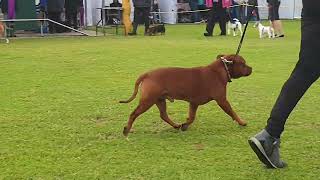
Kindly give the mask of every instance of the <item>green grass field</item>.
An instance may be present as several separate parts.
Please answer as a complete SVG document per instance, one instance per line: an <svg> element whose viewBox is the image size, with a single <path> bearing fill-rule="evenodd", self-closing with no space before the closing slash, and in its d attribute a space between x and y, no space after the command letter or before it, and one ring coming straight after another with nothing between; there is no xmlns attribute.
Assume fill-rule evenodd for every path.
<svg viewBox="0 0 320 180"><path fill-rule="evenodd" d="M207 65L219 54L232 53L236 51L240 37L222 37L204 38L202 34L206 25L168 25L166 36L146 37L140 34L136 37L111 36L101 37L37 38L25 39L13 39L9 45L0 43L0 179L187 179L320 179L320 126L319 103L320 82L316 82L305 95L289 118L282 138L281 155L289 164L288 168L281 170L266 169L258 160L247 144L247 139L258 132L265 126L268 116L282 85L287 79L297 60L300 42L300 21L284 21L286 35L285 39L259 39L257 30L250 26L240 54L245 57L249 65L253 66L253 74L246 78L235 80L228 87L229 100L240 117L248 122L248 127L240 127L235 123L213 102L200 107L194 124L185 132L174 130L160 119L158 110L155 106L136 120L133 133L129 135L130 141L126 141L122 134L123 127L127 122L128 116L137 104L137 100L129 104L118 104L119 100L127 99L132 93L134 83L138 75L153 68L171 66L188 67ZM188 109L188 103L181 101L168 104L169 115L175 121L181 123L186 120ZM215 34L220 33L217 25Z"/></svg>

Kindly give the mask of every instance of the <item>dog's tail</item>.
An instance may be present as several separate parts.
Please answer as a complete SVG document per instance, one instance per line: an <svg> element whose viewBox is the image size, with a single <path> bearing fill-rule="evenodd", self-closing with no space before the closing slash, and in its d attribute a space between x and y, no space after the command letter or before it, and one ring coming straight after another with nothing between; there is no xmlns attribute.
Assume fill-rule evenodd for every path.
<svg viewBox="0 0 320 180"><path fill-rule="evenodd" d="M136 96L138 92L139 86L143 80L147 77L147 73L146 73L144 74L143 74L136 80L133 94L132 95L128 100L123 101L119 101L119 103L128 103L135 99Z"/></svg>

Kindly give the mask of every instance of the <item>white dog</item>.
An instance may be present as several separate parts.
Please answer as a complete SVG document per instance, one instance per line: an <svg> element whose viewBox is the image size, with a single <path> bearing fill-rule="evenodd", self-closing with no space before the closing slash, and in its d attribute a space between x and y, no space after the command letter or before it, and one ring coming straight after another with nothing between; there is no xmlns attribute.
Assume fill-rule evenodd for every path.
<svg viewBox="0 0 320 180"><path fill-rule="evenodd" d="M255 23L259 25L257 25L259 32L259 37L262 38L264 37L264 34L268 34L269 39L270 38L274 38L275 36L274 29L272 27L268 26L264 26L259 22Z"/></svg>
<svg viewBox="0 0 320 180"><path fill-rule="evenodd" d="M242 35L242 25L238 19L234 18L233 21L234 22L228 21L227 28L227 32L228 36L230 34L230 30L234 31L233 32L233 36L236 36L237 35L236 31L238 28L238 32L239 30L241 37Z"/></svg>

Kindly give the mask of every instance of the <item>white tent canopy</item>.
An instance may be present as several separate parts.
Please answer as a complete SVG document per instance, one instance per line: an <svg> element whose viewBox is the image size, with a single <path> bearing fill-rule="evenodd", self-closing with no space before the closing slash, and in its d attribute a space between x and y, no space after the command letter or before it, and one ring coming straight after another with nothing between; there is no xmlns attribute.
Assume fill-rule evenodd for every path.
<svg viewBox="0 0 320 180"><path fill-rule="evenodd" d="M102 6L102 0L84 0L85 7L86 21L86 25L91 26L96 24L101 18L100 12L95 8L103 7Z"/></svg>

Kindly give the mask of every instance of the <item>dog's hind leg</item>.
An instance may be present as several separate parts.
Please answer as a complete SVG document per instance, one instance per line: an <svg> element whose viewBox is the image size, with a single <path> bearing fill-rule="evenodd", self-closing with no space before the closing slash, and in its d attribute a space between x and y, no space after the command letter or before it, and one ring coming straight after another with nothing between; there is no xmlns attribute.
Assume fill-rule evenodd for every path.
<svg viewBox="0 0 320 180"><path fill-rule="evenodd" d="M166 103L165 99L159 99L157 103L156 104L160 112L160 117L166 122L176 129L180 128L181 127L180 125L173 122L168 116L166 109L167 107L166 108Z"/></svg>
<svg viewBox="0 0 320 180"><path fill-rule="evenodd" d="M188 128L188 126L194 122L196 116L196 112L198 107L198 105L191 103L189 105L189 116L186 123L182 124L181 129L182 131L186 131Z"/></svg>
<svg viewBox="0 0 320 180"><path fill-rule="evenodd" d="M149 109L154 103L144 101L140 101L139 105L136 108L130 115L127 126L125 128L124 126L123 132L124 136L128 136L129 133L133 123L139 115L140 115Z"/></svg>

